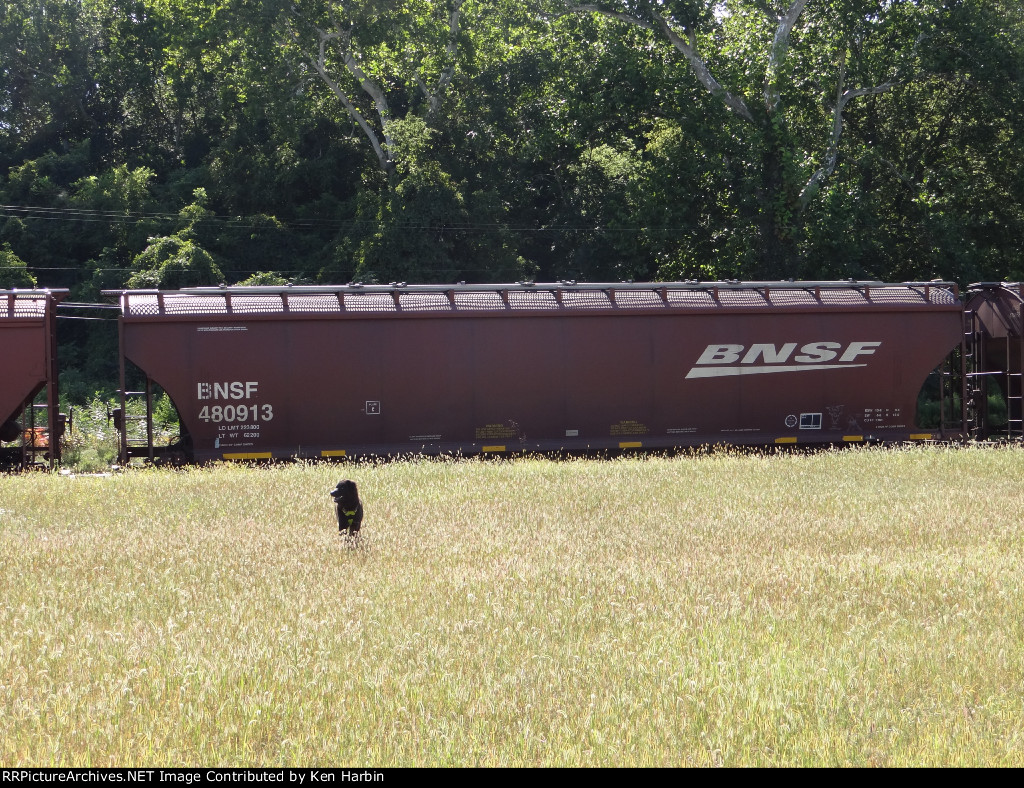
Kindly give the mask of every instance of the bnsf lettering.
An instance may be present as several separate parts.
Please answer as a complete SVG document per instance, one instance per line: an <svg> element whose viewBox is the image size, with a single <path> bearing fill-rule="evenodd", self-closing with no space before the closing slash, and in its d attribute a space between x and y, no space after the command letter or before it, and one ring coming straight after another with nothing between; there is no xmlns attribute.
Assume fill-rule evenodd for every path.
<svg viewBox="0 0 1024 788"><path fill-rule="evenodd" d="M844 354L839 359L840 362L851 362L856 360L858 355L870 355L874 354L875 350L882 343L878 342L852 342L848 347Z"/></svg>
<svg viewBox="0 0 1024 788"><path fill-rule="evenodd" d="M754 344L744 356L741 363L748 364L755 363L760 356L765 363L785 363L796 347L796 343L788 343L783 345L781 349L776 351L775 346L771 344Z"/></svg>
<svg viewBox="0 0 1024 788"><path fill-rule="evenodd" d="M797 350L798 342L785 343L780 346L770 343L756 343L749 346L734 344L708 345L687 375L687 379L726 377L757 374L798 372L806 370L827 370L867 366L862 357L872 355L882 343L877 341L868 342L858 341L849 343L845 348L841 343L821 341L805 344Z"/></svg>
<svg viewBox="0 0 1024 788"><path fill-rule="evenodd" d="M246 382L234 381L232 382L198 382L197 387L197 396L199 400L234 400L251 399L257 396L258 390L258 382Z"/></svg>
<svg viewBox="0 0 1024 788"><path fill-rule="evenodd" d="M739 360L739 355L744 349L744 345L709 345L696 363L699 365L708 364L726 364L737 363Z"/></svg>
<svg viewBox="0 0 1024 788"><path fill-rule="evenodd" d="M797 347L797 343L786 343L779 347L773 344L761 343L749 346L728 344L708 346L697 361L697 365L718 364L754 364L760 361L767 364L783 364L789 361ZM811 364L822 363L834 360L843 346L839 343L831 342L814 342L800 347L800 354L792 357L793 362L803 364ZM851 342L838 361L846 363L856 360L860 356L873 354L881 342Z"/></svg>
<svg viewBox="0 0 1024 788"><path fill-rule="evenodd" d="M794 360L799 363L822 363L833 360L837 355L837 351L843 346L839 343L831 342L820 342L806 345L801 348L802 355L797 356Z"/></svg>

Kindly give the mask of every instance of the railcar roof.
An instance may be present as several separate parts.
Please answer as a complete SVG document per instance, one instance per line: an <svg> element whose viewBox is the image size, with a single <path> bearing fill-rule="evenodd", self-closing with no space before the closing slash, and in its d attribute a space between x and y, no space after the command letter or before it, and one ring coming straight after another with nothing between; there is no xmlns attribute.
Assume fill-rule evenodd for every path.
<svg viewBox="0 0 1024 788"><path fill-rule="evenodd" d="M1020 282L980 282L969 284L967 290L968 294L985 293L996 293L1007 294L1019 301L1024 300L1024 283Z"/></svg>
<svg viewBox="0 0 1024 788"><path fill-rule="evenodd" d="M1024 283L996 282L971 283L967 292L967 308L975 314L975 326L990 338L1020 338L1024 333Z"/></svg>
<svg viewBox="0 0 1024 788"><path fill-rule="evenodd" d="M47 289L37 290L22 289L4 290L0 289L0 320L9 319L16 319L43 318L46 313L47 305L58 303L67 297L69 291L65 289L59 289L51 290Z"/></svg>
<svg viewBox="0 0 1024 788"><path fill-rule="evenodd" d="M171 316L206 318L218 316L244 317L254 315L395 315L401 313L532 313L640 310L750 310L800 308L944 307L960 305L957 286L950 282L886 283L875 281L779 282L721 282L626 283L525 283L494 285L409 285L403 282L386 285L211 287L172 291L138 290L103 291L104 296L118 298L124 316L132 318Z"/></svg>

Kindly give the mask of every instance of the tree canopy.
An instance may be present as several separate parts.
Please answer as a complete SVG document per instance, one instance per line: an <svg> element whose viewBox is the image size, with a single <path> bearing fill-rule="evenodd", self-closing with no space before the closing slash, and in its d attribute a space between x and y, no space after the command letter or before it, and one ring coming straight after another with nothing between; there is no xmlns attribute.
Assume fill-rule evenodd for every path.
<svg viewBox="0 0 1024 788"><path fill-rule="evenodd" d="M4 0L0 10L0 284L66 286L85 298L105 287L265 282L589 280L839 277L968 281L1024 278L1024 12L1016 0L609 0L600 2L473 0Z"/></svg>

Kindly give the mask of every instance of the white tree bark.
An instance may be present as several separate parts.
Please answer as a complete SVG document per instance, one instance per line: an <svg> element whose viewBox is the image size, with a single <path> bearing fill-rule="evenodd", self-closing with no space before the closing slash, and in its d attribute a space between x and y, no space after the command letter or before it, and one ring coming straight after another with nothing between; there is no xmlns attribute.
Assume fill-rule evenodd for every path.
<svg viewBox="0 0 1024 788"><path fill-rule="evenodd" d="M428 118L434 118L438 113L442 99L455 73L455 59L461 14L465 0L456 0L449 15L448 36L446 47L447 63L441 71L436 87L432 90L427 86L418 69L414 75L414 80L428 102Z"/></svg>
<svg viewBox="0 0 1024 788"><path fill-rule="evenodd" d="M789 49L789 41L793 29L806 4L807 0L795 0L786 13L780 18L769 54L764 91L765 107L767 112L771 114L777 111L781 102L781 96L779 84L779 75Z"/></svg>
<svg viewBox="0 0 1024 788"><path fill-rule="evenodd" d="M729 110L750 123L757 125L758 123L743 97L732 93L725 89L714 76L697 51L695 31L691 30L676 30L663 16L652 11L650 20L624 13L607 10L594 5L566 2L567 10L574 12L589 12L598 14L664 35L669 41L684 57L700 83L713 95L724 103Z"/></svg>
<svg viewBox="0 0 1024 788"><path fill-rule="evenodd" d="M310 62L322 80L339 99L346 110L366 136L383 170L389 174L394 170L394 164L389 154L392 141L388 132L390 112L386 96L382 88L367 76L358 65L350 50L350 33L337 30L331 32L318 30L320 39L317 57ZM326 56L327 48L333 41L346 68L357 80L361 88L372 100L377 113L380 133L373 127L355 105L343 88L331 76L327 67Z"/></svg>
<svg viewBox="0 0 1024 788"><path fill-rule="evenodd" d="M382 86L368 75L360 65L352 46L353 26L345 24L332 12L330 30L312 26L318 38L317 52L308 58L309 63L321 80L337 98L364 135L372 148L382 170L390 177L395 173L394 142L391 132L392 119L386 92ZM446 62L433 89L427 85L417 69L412 76L413 80L428 102L428 119L436 116L444 96L454 76L456 66L455 59L462 12L465 0L455 0L448 16L448 32L445 47ZM328 52L334 52L340 59L348 75L354 78L360 89L372 101L375 117L375 124L359 108L351 95L342 85L339 75L332 74L328 58ZM286 32L301 50L304 43L291 20L301 18L298 9L294 6L286 24ZM347 13L346 4L341 2L341 10Z"/></svg>
<svg viewBox="0 0 1024 788"><path fill-rule="evenodd" d="M845 89L845 51L840 58L836 100L832 113L832 127L829 146L825 152L823 165L813 173L799 195L799 203L801 211L805 210L820 189L825 180L832 175L838 162L839 148L843 130L843 113L847 104L855 98L883 93L893 88L897 83L893 81L883 83L872 87L855 89Z"/></svg>
<svg viewBox="0 0 1024 788"><path fill-rule="evenodd" d="M683 55L699 82L734 114L753 125L764 127L782 109L781 78L786 62L792 33L809 0L794 0L780 18L769 51L763 93L765 115L755 115L742 95L731 92L720 84L698 52L695 31L687 29L678 29L664 16L652 11L649 19L622 12L605 9L593 4L566 1L565 6L571 12L590 12L643 28L662 35ZM832 127L822 166L815 171L801 191L799 197L799 210L804 210L837 166L843 129L843 113L850 101L860 97L883 93L893 88L898 83L895 79L872 87L853 89L846 89L845 52L839 64L839 76L836 102L832 112Z"/></svg>

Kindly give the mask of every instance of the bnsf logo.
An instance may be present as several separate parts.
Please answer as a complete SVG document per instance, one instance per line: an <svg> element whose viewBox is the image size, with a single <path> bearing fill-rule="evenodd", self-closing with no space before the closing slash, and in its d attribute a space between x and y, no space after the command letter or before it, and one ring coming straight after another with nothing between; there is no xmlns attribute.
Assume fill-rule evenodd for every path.
<svg viewBox="0 0 1024 788"><path fill-rule="evenodd" d="M220 400L232 400L253 399L258 393L258 382L245 382L235 381L233 382L198 382L197 386L198 390L197 394L198 400L207 400L211 399Z"/></svg>
<svg viewBox="0 0 1024 788"><path fill-rule="evenodd" d="M873 355L882 342L852 342L845 346L836 342L815 342L803 345L797 353L797 343L784 343L781 347L764 343L747 346L730 344L708 345L687 375L686 379L846 368L864 367L867 363L857 363L862 356Z"/></svg>

